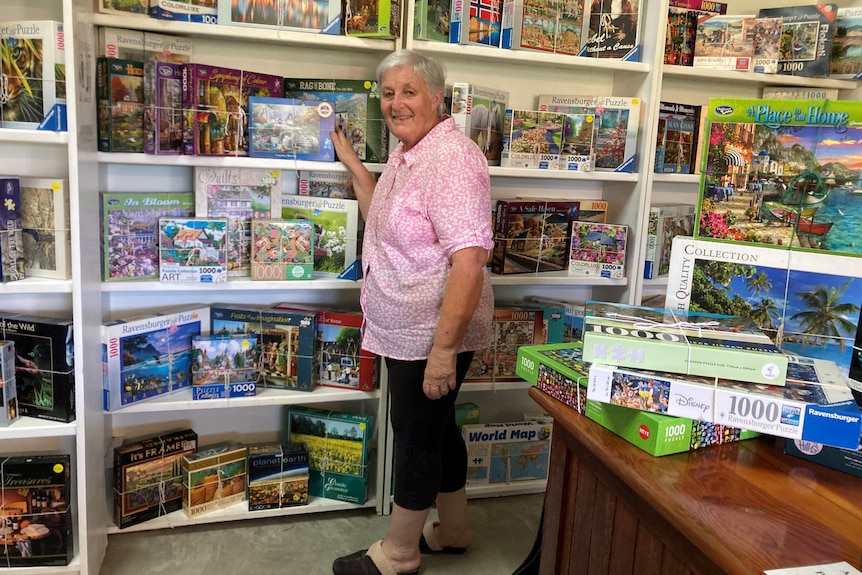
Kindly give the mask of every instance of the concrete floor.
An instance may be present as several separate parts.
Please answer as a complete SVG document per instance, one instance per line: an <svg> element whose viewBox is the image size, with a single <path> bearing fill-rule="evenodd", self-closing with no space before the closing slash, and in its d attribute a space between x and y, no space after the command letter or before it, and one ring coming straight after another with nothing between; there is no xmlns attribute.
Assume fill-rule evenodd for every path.
<svg viewBox="0 0 862 575"><path fill-rule="evenodd" d="M199 575L217 573L229 573L237 575L331 575L331 565L334 558L364 548L385 535L389 517L377 516L371 509L254 520L247 520L171 529L109 535L107 553L100 575ZM474 545L463 555L424 555L420 574L511 575L528 555L536 536L544 494L472 499L469 507L475 538Z"/></svg>

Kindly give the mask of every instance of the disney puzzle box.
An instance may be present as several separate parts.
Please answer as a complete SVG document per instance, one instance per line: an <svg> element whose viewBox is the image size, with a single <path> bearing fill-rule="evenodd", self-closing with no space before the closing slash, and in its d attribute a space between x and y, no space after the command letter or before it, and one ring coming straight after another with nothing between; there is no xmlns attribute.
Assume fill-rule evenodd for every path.
<svg viewBox="0 0 862 575"><path fill-rule="evenodd" d="M841 372L832 361L790 356L786 385L754 384L715 377L695 376L611 366L593 363L590 368L587 399L647 411L689 418L742 428L780 437L818 442L840 448L857 449L862 431L862 414Z"/></svg>
<svg viewBox="0 0 862 575"><path fill-rule="evenodd" d="M105 411L112 411L143 400L187 387L191 385L192 338L209 332L210 320L210 306L201 306L125 319L115 320L102 325L103 396Z"/></svg>
<svg viewBox="0 0 862 575"><path fill-rule="evenodd" d="M703 138L706 143L701 161L701 177L698 218L693 237L758 244L793 250L809 250L858 256L862 254L862 170L855 160L862 151L862 103L855 101L827 100L781 100L713 98L709 101Z"/></svg>
<svg viewBox="0 0 862 575"><path fill-rule="evenodd" d="M788 358L749 318L700 312L688 312L605 302L586 301L584 322L584 361L643 369L653 369L677 373L725 378L781 386L786 379Z"/></svg>

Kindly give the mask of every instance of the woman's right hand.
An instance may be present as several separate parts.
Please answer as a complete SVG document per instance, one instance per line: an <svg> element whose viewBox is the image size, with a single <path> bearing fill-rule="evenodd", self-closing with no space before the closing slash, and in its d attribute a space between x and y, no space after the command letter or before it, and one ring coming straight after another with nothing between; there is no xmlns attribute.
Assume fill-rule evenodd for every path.
<svg viewBox="0 0 862 575"><path fill-rule="evenodd" d="M362 167L362 163L353 147L351 140L339 127L336 127L330 134L335 150L337 156L337 160L344 164L355 176L357 168Z"/></svg>

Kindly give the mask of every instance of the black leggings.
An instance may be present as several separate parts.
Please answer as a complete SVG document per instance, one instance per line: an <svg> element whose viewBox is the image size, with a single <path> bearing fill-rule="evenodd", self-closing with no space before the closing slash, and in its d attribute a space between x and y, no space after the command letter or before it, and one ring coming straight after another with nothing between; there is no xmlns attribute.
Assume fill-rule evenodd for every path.
<svg viewBox="0 0 862 575"><path fill-rule="evenodd" d="M458 353L456 368L456 388L438 400L428 399L422 388L427 360L405 361L386 358L391 403L390 418L394 434L394 501L401 507L412 510L422 510L430 508L436 499L438 492L449 493L458 491L466 485L467 455L466 447L455 421L454 407L460 387L470 365L473 355L473 351Z"/></svg>

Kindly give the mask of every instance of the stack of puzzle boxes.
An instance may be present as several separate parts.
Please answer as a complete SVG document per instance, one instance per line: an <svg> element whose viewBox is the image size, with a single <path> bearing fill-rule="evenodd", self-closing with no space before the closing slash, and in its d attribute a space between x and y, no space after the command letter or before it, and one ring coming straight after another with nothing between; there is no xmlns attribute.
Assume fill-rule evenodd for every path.
<svg viewBox="0 0 862 575"><path fill-rule="evenodd" d="M183 455L181 461L183 497L181 506L187 516L193 517L239 503L246 497L246 469L247 447L236 444L220 444L201 449L197 452Z"/></svg>
<svg viewBox="0 0 862 575"><path fill-rule="evenodd" d="M582 342L573 343L541 346L525 346L519 350L517 374L544 392L571 407L578 413L583 414L651 455L659 456L682 452L756 436L756 433L686 417L679 417L628 408L586 399L590 365L582 359Z"/></svg>
<svg viewBox="0 0 862 575"><path fill-rule="evenodd" d="M591 363L587 398L595 401L738 427L780 437L820 442L831 446L856 449L862 429L862 413L835 362L783 354L751 320L737 316L681 311L588 301L586 306L583 360Z"/></svg>
<svg viewBox="0 0 862 575"><path fill-rule="evenodd" d="M13 342L0 340L0 427L4 427L8 426L17 420L20 416L20 410L17 397L17 389L15 373L15 351Z"/></svg>

